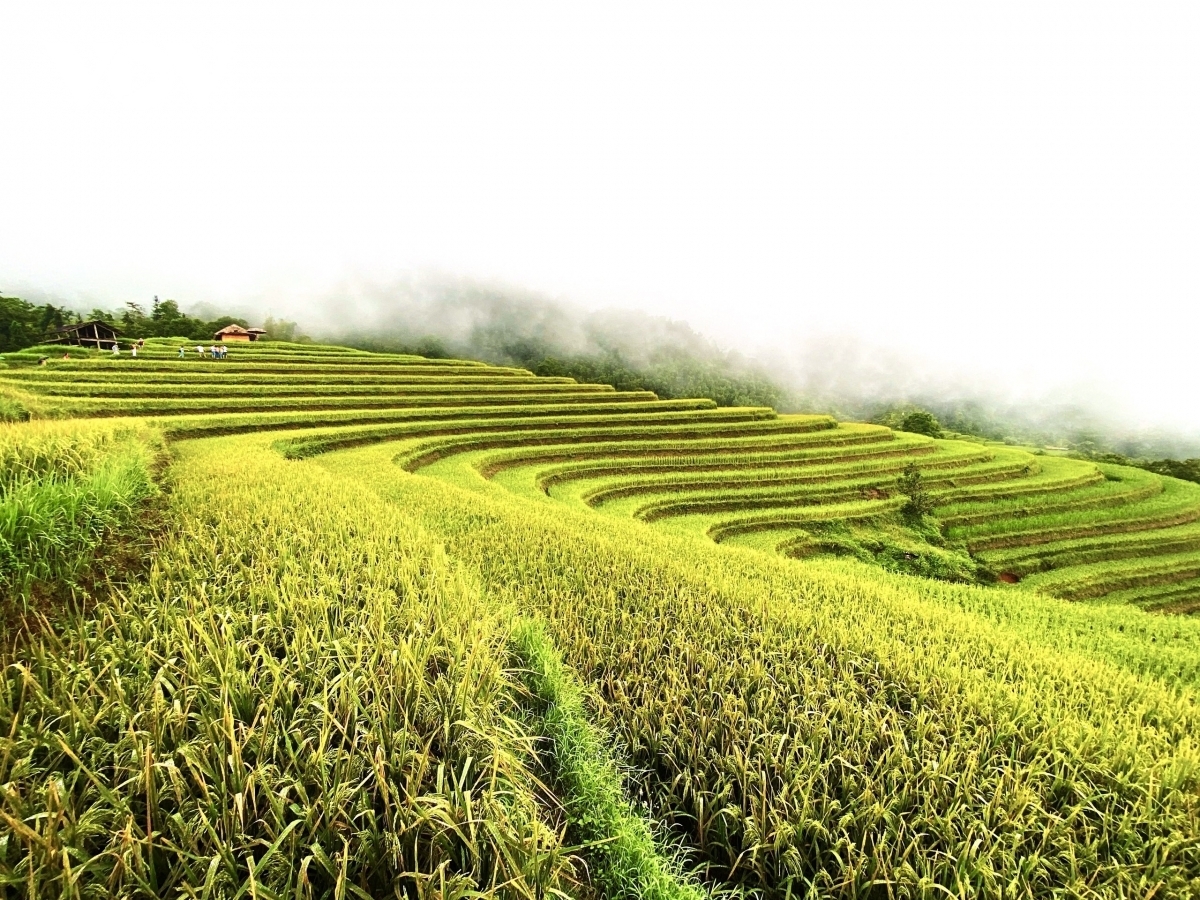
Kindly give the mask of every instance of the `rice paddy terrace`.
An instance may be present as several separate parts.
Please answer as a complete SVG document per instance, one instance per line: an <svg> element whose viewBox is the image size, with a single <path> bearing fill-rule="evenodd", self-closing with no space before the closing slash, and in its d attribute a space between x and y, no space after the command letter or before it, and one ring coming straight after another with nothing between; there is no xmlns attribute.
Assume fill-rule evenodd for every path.
<svg viewBox="0 0 1200 900"><path fill-rule="evenodd" d="M1200 897L1200 707L1200 486L1151 473L965 440L938 440L830 418L659 397L477 363L274 343L233 346L226 361L178 355L179 341L151 340L137 358L81 353L35 366L37 352L12 355L0 370L0 399L44 420L12 425L0 446L10 569L50 545L51 527L20 529L50 488L80 499L65 521L77 531L89 503L137 511L157 478L168 488L145 565L105 585L84 579L85 603L10 643L0 712L0 882L4 891L77 896L446 897ZM901 477L916 468L933 513L906 517ZM69 570L62 565L24 569L27 585ZM122 518L94 526L95 546Z"/></svg>
<svg viewBox="0 0 1200 900"><path fill-rule="evenodd" d="M894 520L905 499L896 489L897 478L909 463L918 465L947 545L964 548L992 574L1067 599L1121 601L1168 613L1200 610L1200 486L1131 468L1033 454L1020 448L940 440L817 416L780 415L767 408L718 408L708 400L661 400L647 392L625 392L471 362L380 355L334 347L236 347L230 360L178 359L176 345L151 341L138 360L97 358L9 370L0 384L28 395L32 405L57 416L149 416L173 438L303 428L308 433L281 438L280 449L293 459L375 441L399 442L395 463L408 472L435 473L465 466L525 497L545 497L728 542L800 557L840 548L838 526ZM938 553L939 547L901 539L897 547L909 557Z"/></svg>

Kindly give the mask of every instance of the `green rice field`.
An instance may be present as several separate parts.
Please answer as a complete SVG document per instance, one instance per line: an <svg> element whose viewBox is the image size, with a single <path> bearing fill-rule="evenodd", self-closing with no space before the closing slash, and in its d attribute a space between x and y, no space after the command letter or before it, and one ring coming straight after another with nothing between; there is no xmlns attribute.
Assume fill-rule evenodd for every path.
<svg viewBox="0 0 1200 900"><path fill-rule="evenodd" d="M1200 486L1145 471L968 439L942 440L834 418L655 397L464 360L434 360L311 344L232 344L227 361L177 354L182 341L151 339L137 358L77 350L10 353L0 368L0 398L29 419L0 425L0 578L5 583L4 688L0 695L0 894L7 897L304 898L1187 898L1200 893Z"/></svg>

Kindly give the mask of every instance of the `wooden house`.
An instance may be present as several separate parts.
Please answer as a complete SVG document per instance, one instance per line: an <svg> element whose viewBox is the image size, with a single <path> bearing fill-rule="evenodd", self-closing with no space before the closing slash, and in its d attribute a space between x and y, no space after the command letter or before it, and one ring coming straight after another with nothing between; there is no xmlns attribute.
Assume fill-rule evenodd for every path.
<svg viewBox="0 0 1200 900"><path fill-rule="evenodd" d="M45 343L68 344L89 347L94 345L96 349L110 349L118 343L119 330L109 323L99 320L91 321L68 325L53 329Z"/></svg>

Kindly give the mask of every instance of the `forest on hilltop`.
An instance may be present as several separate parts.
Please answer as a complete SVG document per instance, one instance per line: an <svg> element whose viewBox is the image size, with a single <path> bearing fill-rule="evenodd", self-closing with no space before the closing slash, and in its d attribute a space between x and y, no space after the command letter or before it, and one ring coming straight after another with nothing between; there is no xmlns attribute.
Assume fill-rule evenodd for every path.
<svg viewBox="0 0 1200 900"><path fill-rule="evenodd" d="M98 308L85 312L47 303L37 305L19 298L0 296L0 353L7 353L36 345L52 337L54 329L73 323L96 320L116 326L125 340L155 337L183 337L199 341L210 341L215 332L232 323L246 327L250 324L245 318L224 314L208 320L183 313L175 300L154 298L149 310L132 300L116 311ZM278 320L268 317L262 325L271 339L290 341L308 339L298 334L296 323Z"/></svg>

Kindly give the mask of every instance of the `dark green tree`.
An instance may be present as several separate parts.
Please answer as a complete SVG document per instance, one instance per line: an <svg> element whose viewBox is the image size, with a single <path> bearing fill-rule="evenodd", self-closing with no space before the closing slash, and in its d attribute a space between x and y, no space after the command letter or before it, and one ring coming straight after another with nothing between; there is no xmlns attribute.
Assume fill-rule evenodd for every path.
<svg viewBox="0 0 1200 900"><path fill-rule="evenodd" d="M0 296L0 352L9 352L33 345L45 339L52 329L78 320L78 316L66 309L47 304L36 306L20 298Z"/></svg>
<svg viewBox="0 0 1200 900"><path fill-rule="evenodd" d="M1158 474L1165 475L1184 480L1200 483L1200 458L1183 460L1165 459L1147 463L1143 467Z"/></svg>
<svg viewBox="0 0 1200 900"><path fill-rule="evenodd" d="M124 338L141 338L153 336L152 322L147 315L145 309L140 305L131 301L126 303L118 324Z"/></svg>
<svg viewBox="0 0 1200 900"><path fill-rule="evenodd" d="M933 511L933 501L924 487L920 470L915 463L908 463L897 481L897 490L908 498L901 510L902 515L911 522L918 524Z"/></svg>
<svg viewBox="0 0 1200 900"><path fill-rule="evenodd" d="M942 430L938 421L930 412L923 410L916 410L906 415L899 426L899 430L911 433L921 434L936 438L942 437Z"/></svg>
<svg viewBox="0 0 1200 900"><path fill-rule="evenodd" d="M169 299L160 302L156 295L150 317L155 336L164 337L182 336L187 337L195 337L201 322L182 313L179 309L177 302Z"/></svg>

